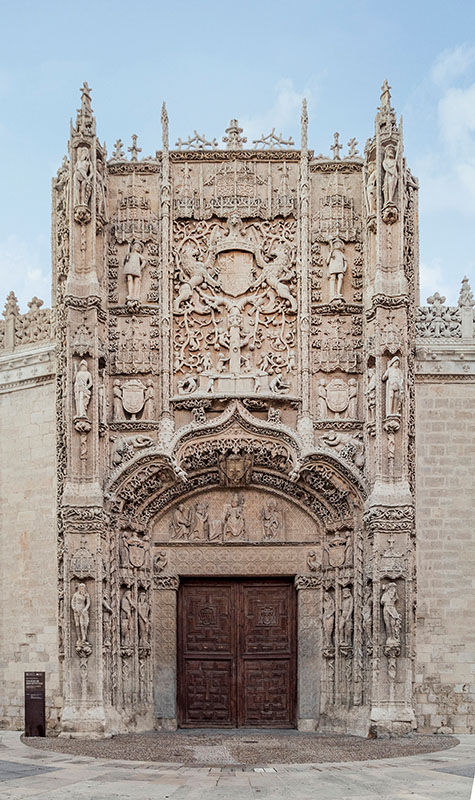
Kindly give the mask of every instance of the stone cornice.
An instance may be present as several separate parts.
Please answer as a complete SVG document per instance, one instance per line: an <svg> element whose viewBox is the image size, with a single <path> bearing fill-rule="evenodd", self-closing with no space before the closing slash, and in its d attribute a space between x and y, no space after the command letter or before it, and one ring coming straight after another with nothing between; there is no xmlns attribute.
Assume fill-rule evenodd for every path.
<svg viewBox="0 0 475 800"><path fill-rule="evenodd" d="M26 388L53 381L56 373L56 347L53 341L16 348L9 352L3 352L0 356L0 394Z"/></svg>

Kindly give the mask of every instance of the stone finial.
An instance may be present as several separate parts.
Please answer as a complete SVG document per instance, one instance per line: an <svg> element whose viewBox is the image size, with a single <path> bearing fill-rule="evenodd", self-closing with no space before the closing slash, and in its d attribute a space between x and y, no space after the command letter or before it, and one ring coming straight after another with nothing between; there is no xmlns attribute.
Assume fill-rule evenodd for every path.
<svg viewBox="0 0 475 800"><path fill-rule="evenodd" d="M93 135L95 132L95 128L94 119L91 106L91 90L86 80L81 88L81 108L77 110L76 129L77 132L89 135Z"/></svg>
<svg viewBox="0 0 475 800"><path fill-rule="evenodd" d="M162 105L161 115L162 133L162 142L163 150L168 150L169 146L169 120L165 102L163 102Z"/></svg>
<svg viewBox="0 0 475 800"><path fill-rule="evenodd" d="M3 317L15 317L19 315L20 311L17 298L13 291L11 291L8 296L6 301L5 306L3 313Z"/></svg>
<svg viewBox="0 0 475 800"><path fill-rule="evenodd" d="M330 149L333 153L333 159L336 160L340 160L340 150L342 149L342 145L339 142L339 133L335 131L334 136L334 142Z"/></svg>
<svg viewBox="0 0 475 800"><path fill-rule="evenodd" d="M131 147L128 148L128 152L132 153L131 154L131 161L136 162L137 162L139 153L142 152L142 148L137 147L137 141L138 137L137 134L133 134L131 138L132 138L132 143Z"/></svg>
<svg viewBox="0 0 475 800"><path fill-rule="evenodd" d="M115 142L111 160L116 161L121 161L125 160L125 155L123 151L123 143L120 138Z"/></svg>
<svg viewBox="0 0 475 800"><path fill-rule="evenodd" d="M231 119L229 126L225 131L227 135L223 137L223 141L226 145L226 150L243 150L242 144L247 142L247 138L241 136L243 129L239 127L238 119Z"/></svg>
<svg viewBox="0 0 475 800"><path fill-rule="evenodd" d="M444 305L446 301L446 297L445 296L441 296L439 292L435 292L434 294L429 297L427 297L427 302L429 305L440 306Z"/></svg>
<svg viewBox="0 0 475 800"><path fill-rule="evenodd" d="M34 313L40 309L44 302L44 301L34 296L31 301L28 302L28 306L30 310L30 313Z"/></svg>
<svg viewBox="0 0 475 800"><path fill-rule="evenodd" d="M301 119L301 150L308 150L308 118L307 101L305 98L302 100Z"/></svg>
<svg viewBox="0 0 475 800"><path fill-rule="evenodd" d="M472 293L468 278L465 276L462 280L462 284L461 288L458 302L458 306L464 308L472 308L475 304L475 300Z"/></svg>

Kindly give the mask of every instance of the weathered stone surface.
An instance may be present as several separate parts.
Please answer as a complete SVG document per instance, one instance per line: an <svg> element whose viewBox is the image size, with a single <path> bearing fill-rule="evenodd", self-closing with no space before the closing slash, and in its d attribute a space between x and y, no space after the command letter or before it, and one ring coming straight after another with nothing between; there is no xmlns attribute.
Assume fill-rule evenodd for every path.
<svg viewBox="0 0 475 800"><path fill-rule="evenodd" d="M177 592L186 577L291 577L297 594L298 728L396 734L413 728L470 730L473 723L473 638L467 617L449 621L468 598L471 494L470 398L475 379L472 294L465 278L458 308L447 308L437 293L417 310L417 183L405 166L401 134L385 82L373 136L361 157L353 139L343 159L337 133L328 159L308 149L306 103L302 108L300 146L272 132L249 146L237 121L232 119L221 146L197 134L169 150L167 109L162 112L162 146L154 158L141 159L135 134L126 159L119 140L110 160L96 136L89 87L85 84L68 151L53 186L53 312L34 297L23 316L12 292L5 306L0 356L3 498L8 507L2 530L4 593L2 620L5 725L20 725L21 671L46 665L50 727L58 722L64 736L102 736L111 732L177 725Z"/></svg>

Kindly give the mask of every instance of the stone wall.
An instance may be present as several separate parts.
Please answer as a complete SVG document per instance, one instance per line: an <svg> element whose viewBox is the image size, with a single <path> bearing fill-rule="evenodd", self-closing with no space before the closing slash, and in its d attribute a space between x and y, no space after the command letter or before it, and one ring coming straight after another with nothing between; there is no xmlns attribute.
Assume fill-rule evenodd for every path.
<svg viewBox="0 0 475 800"><path fill-rule="evenodd" d="M416 404L417 468L417 606L416 677L415 694L418 729L436 731L449 726L456 733L473 733L475 729L475 630L473 609L475 546L473 515L475 447L475 383L461 381L447 382L442 377L417 384Z"/></svg>
<svg viewBox="0 0 475 800"><path fill-rule="evenodd" d="M24 670L46 671L47 713L50 729L55 727L61 702L58 669L57 636L57 565L55 507L55 387L52 373L53 356L51 344L20 349L0 355L0 506L3 512L0 539L0 727L23 728L23 692Z"/></svg>

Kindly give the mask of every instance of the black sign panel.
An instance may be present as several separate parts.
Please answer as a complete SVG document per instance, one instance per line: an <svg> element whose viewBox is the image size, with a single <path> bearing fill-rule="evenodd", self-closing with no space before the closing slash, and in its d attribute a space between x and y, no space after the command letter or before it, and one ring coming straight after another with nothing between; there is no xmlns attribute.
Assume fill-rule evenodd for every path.
<svg viewBox="0 0 475 800"><path fill-rule="evenodd" d="M45 672L24 672L25 684L25 736L45 736L46 731L45 716Z"/></svg>

